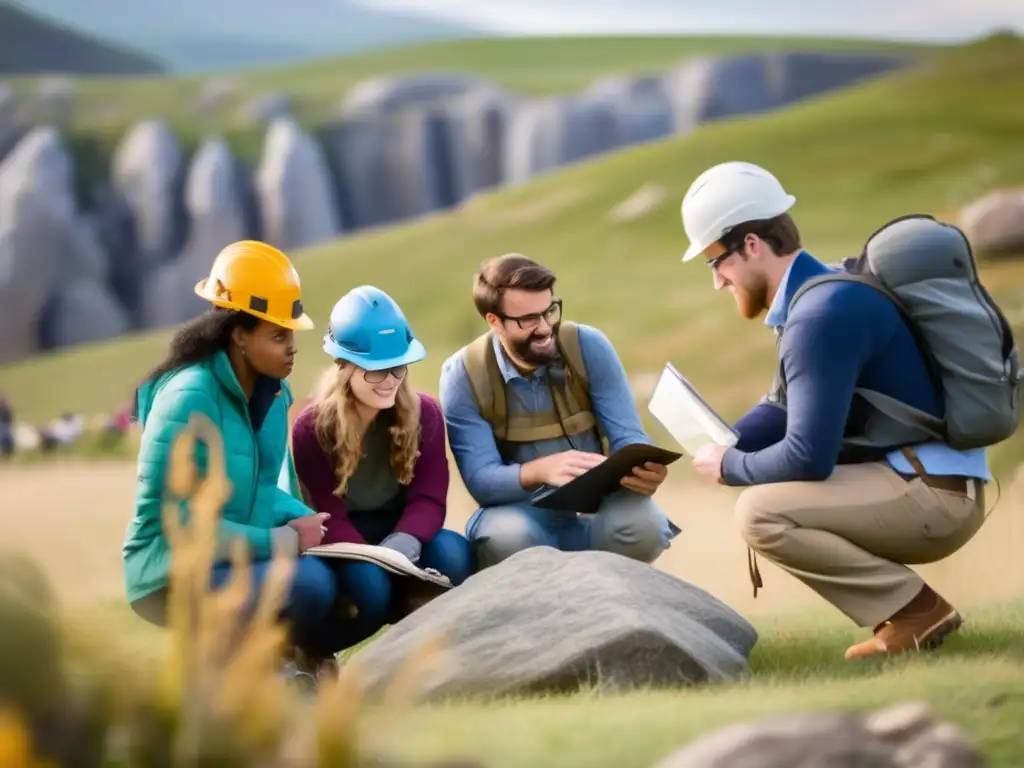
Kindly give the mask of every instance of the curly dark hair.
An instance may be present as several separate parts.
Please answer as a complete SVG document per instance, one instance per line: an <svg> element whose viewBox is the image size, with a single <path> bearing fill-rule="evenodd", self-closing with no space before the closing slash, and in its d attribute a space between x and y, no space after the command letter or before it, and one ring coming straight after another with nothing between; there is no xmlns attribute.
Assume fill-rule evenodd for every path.
<svg viewBox="0 0 1024 768"><path fill-rule="evenodd" d="M218 351L225 349L229 346L233 331L238 327L250 332L255 329L260 321L254 316L244 312L214 307L183 325L172 338L167 357L146 376L146 380L154 381L159 377L167 373L208 358Z"/></svg>

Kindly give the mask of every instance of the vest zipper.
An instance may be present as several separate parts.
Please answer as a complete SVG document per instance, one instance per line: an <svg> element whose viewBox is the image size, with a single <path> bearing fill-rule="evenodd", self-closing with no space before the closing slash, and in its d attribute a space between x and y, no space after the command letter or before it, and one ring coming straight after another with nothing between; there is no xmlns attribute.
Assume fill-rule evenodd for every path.
<svg viewBox="0 0 1024 768"><path fill-rule="evenodd" d="M247 522L251 524L253 517L255 506L258 484L259 459L258 448L258 442L249 410L249 401L243 397L243 410L249 429L252 440L253 453L252 466L252 479L249 516Z"/></svg>

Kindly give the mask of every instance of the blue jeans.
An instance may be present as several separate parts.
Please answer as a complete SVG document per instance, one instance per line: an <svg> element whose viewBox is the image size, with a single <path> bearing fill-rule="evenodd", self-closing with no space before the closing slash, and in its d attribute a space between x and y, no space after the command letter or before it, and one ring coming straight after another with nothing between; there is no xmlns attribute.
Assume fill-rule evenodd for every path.
<svg viewBox="0 0 1024 768"><path fill-rule="evenodd" d="M291 642L314 657L326 657L357 643L358 639L353 621L338 610L339 585L335 573L319 558L301 555L296 561L290 587L279 616L290 628ZM133 610L144 619L160 626L166 626L166 604L167 592L166 587L132 604ZM258 560L251 564L252 593L244 610L250 617L258 604L271 564L269 560ZM231 575L233 565L226 563L214 566L211 573L211 586L215 589L223 588Z"/></svg>
<svg viewBox="0 0 1024 768"><path fill-rule="evenodd" d="M360 640L370 637L386 624L391 623L395 607L394 603L393 575L374 563L358 561L331 561L330 565L337 575L339 586L358 611L355 622ZM420 558L416 564L422 568L433 568L447 576L455 587L470 577L473 568L471 548L466 538L457 532L442 528L432 539L423 544Z"/></svg>
<svg viewBox="0 0 1024 768"><path fill-rule="evenodd" d="M516 552L535 546L547 546L568 552L595 550L612 552L644 562L652 562L668 548L680 529L672 523L651 498L627 489L621 489L610 495L594 515L578 515L574 513L544 509L527 504L479 508L467 522L467 536L476 552L478 567L482 569L502 561Z"/></svg>

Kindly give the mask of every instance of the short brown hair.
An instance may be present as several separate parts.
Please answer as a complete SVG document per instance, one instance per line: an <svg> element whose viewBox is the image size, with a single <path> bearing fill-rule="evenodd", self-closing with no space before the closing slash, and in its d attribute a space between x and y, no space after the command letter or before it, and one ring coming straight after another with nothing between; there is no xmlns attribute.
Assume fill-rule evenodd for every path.
<svg viewBox="0 0 1024 768"><path fill-rule="evenodd" d="M768 244L776 256L788 255L801 249L802 245L800 232L793 218L787 212L771 219L751 221L738 225L720 239L728 252L742 248L743 239L749 234L754 234Z"/></svg>
<svg viewBox="0 0 1024 768"><path fill-rule="evenodd" d="M552 271L521 254L509 253L485 261L474 275L473 290L473 301L480 315L484 318L489 313L501 316L501 300L506 290L515 289L531 292L542 292L553 288L556 278Z"/></svg>

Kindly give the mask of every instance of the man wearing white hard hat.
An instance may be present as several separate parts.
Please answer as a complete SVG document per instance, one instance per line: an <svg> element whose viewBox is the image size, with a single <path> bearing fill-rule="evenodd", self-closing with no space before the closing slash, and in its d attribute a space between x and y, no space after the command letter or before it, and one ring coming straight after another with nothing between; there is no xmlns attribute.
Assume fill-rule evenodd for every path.
<svg viewBox="0 0 1024 768"><path fill-rule="evenodd" d="M751 163L726 162L708 169L693 182L681 205L682 222L689 242L683 262L701 257L711 272L715 289L730 291L742 316L751 320L767 310L765 322L778 336L779 364L771 392L735 424L741 438L735 447L708 445L693 457L693 468L711 480L744 489L736 504L736 519L748 547L805 583L861 627L873 629L872 637L847 649L846 659L935 647L963 623L960 614L906 565L933 562L951 555L973 537L984 521L984 482L990 478L984 448L958 451L938 440L863 437L885 419L860 395L865 389L934 420L942 419L943 401L910 328L886 293L859 281L821 277L837 272L804 250L798 226L789 213L797 201L770 172ZM761 584L752 553L751 576L756 590Z"/></svg>

